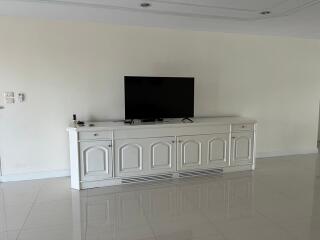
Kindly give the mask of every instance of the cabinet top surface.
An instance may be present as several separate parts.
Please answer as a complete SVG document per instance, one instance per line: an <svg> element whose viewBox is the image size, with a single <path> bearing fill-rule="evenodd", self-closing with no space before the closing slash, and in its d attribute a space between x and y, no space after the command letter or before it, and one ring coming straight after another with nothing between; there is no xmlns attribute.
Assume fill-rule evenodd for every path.
<svg viewBox="0 0 320 240"><path fill-rule="evenodd" d="M126 129L149 128L175 127L193 126L206 125L215 125L238 124L242 124L249 123L253 124L256 123L256 120L248 118L238 117L203 117L199 118L192 118L193 123L187 122L182 122L181 119L166 119L161 122L141 122L137 121L133 124L126 124L123 120L119 120L100 122L85 122L85 126L71 126L66 130L71 131L86 131L109 130Z"/></svg>

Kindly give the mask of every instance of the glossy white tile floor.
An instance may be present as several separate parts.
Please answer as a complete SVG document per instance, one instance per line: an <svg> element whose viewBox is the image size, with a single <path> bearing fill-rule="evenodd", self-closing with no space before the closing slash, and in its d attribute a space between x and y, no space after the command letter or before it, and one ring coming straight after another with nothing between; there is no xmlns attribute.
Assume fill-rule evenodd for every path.
<svg viewBox="0 0 320 240"><path fill-rule="evenodd" d="M7 240L17 239L22 240L141 240L257 240L320 240L320 167L318 154L277 158L263 159L258 161L257 170L253 172L246 172L221 176L194 178L173 181L113 187L77 192L69 190L69 178L0 184L0 240Z"/></svg>

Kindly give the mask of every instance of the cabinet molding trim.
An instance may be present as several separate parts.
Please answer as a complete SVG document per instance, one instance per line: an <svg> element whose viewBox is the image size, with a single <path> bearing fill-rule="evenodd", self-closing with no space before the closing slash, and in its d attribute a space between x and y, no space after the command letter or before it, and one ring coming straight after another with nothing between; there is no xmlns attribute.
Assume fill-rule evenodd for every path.
<svg viewBox="0 0 320 240"><path fill-rule="evenodd" d="M98 150L100 150L102 151L104 155L103 159L108 159L109 151L108 149L102 146L92 146L83 150L83 159L85 160L84 163L84 174L86 175L90 174L91 171L88 170L89 162L88 163L89 159L88 154L90 151ZM103 163L103 172L105 172L108 174L109 174L110 170L108 168L108 162L107 164L105 160ZM102 172L102 171L92 171L95 172Z"/></svg>
<svg viewBox="0 0 320 240"><path fill-rule="evenodd" d="M154 169L158 167L167 167L171 168L172 166L172 145L166 142L157 142L151 145L151 154L150 158L151 162L151 169ZM167 164L157 165L155 162L155 148L160 145L164 146L168 148L168 157L167 155L168 162Z"/></svg>
<svg viewBox="0 0 320 240"><path fill-rule="evenodd" d="M234 147L233 152L233 161L242 160L251 160L252 158L252 139L245 136L241 136L234 139L233 149ZM237 153L238 152L237 149L237 142L242 139L244 139L248 141L248 157L246 159L240 158L238 158Z"/></svg>
<svg viewBox="0 0 320 240"><path fill-rule="evenodd" d="M211 138L213 139L209 140L208 145L208 163L218 161L222 161L227 162L228 158L227 160L227 140L226 140L222 138L217 137L215 138ZM213 159L212 152L212 145L215 141L219 141L223 143L223 155L222 159Z"/></svg>
<svg viewBox="0 0 320 240"><path fill-rule="evenodd" d="M119 148L119 171L121 172L125 172L129 170L130 171L135 169L142 170L142 157L143 159L142 152L142 146L138 145L140 144L135 144L129 143L124 145L120 147ZM123 159L124 161L123 155L124 149L131 147L138 149L138 157L137 168L132 168L124 169L124 164Z"/></svg>
<svg viewBox="0 0 320 240"><path fill-rule="evenodd" d="M201 166L202 154L202 146L201 142L197 141L192 139L193 140L188 140L184 142L182 142L181 147L181 151L182 161L183 159L182 164L186 166L196 164L200 166ZM193 143L197 145L198 147L198 162L194 162L188 163L185 162L186 158L186 145L192 143Z"/></svg>

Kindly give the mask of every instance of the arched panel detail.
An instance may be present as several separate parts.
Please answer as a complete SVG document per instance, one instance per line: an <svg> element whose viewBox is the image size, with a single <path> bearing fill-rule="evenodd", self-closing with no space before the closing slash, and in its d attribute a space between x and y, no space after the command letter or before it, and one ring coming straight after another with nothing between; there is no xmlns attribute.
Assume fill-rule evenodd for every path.
<svg viewBox="0 0 320 240"><path fill-rule="evenodd" d="M119 148L119 168L120 172L133 171L141 171L142 169L142 146L141 146L137 144L125 144Z"/></svg>
<svg viewBox="0 0 320 240"><path fill-rule="evenodd" d="M208 162L217 161L222 161L226 162L227 160L227 142L225 139L221 138L214 138L208 141Z"/></svg>
<svg viewBox="0 0 320 240"><path fill-rule="evenodd" d="M234 159L237 160L249 160L251 159L252 147L251 138L244 136L240 136L234 140ZM245 154L239 152L241 151L245 151ZM243 145L241 141L245 141L245 143ZM246 147L243 147L244 146Z"/></svg>
<svg viewBox="0 0 320 240"><path fill-rule="evenodd" d="M84 174L87 175L94 173L104 172L109 175L108 162L108 149L102 146L93 146L87 148L83 150L83 157L84 163L83 161L84 167ZM89 155L92 154L92 156Z"/></svg>
<svg viewBox="0 0 320 240"><path fill-rule="evenodd" d="M150 158L151 162L151 167L152 169L159 168L171 168L172 162L172 148L171 144L164 142L157 142L151 145L151 154ZM165 150L161 152L156 150L161 148L165 148Z"/></svg>
<svg viewBox="0 0 320 240"><path fill-rule="evenodd" d="M185 165L201 165L201 156L202 158L201 149L202 147L201 142L197 141L192 139L193 140L186 140L186 141L182 143L181 151L182 159L182 164ZM192 151L188 152L188 148L195 148L194 151Z"/></svg>

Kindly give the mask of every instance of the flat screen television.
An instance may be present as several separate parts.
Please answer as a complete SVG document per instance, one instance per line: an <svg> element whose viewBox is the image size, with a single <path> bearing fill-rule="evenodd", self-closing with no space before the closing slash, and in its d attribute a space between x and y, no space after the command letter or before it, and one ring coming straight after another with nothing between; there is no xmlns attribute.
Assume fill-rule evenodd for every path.
<svg viewBox="0 0 320 240"><path fill-rule="evenodd" d="M151 120L167 118L189 118L194 116L194 78L176 77L152 77L130 76L125 76L124 80L125 92L125 120L134 119Z"/></svg>

